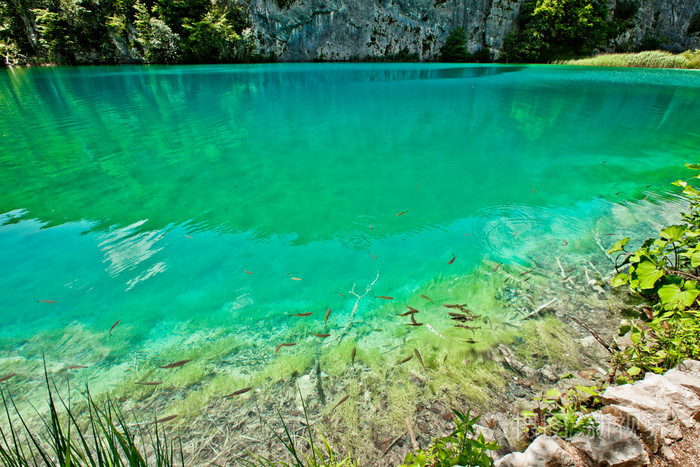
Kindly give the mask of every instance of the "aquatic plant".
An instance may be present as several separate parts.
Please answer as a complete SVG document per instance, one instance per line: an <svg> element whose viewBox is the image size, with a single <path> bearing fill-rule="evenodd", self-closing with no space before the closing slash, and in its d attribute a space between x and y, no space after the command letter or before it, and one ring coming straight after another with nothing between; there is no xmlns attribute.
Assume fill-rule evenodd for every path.
<svg viewBox="0 0 700 467"><path fill-rule="evenodd" d="M494 462L487 452L500 449L499 445L494 442L487 442L481 433L477 436L474 426L478 421L480 416L472 418L469 409L466 414L453 409L456 428L449 436L435 439L427 450L421 450L415 453L408 453L402 467L422 467L426 466L447 467L458 465L485 467L492 466Z"/></svg>
<svg viewBox="0 0 700 467"><path fill-rule="evenodd" d="M153 432L137 423L136 431L128 424L118 406L109 400L101 407L86 388L85 399L87 413L84 421L80 411L63 400L45 369L45 381L49 398L49 416L40 416L44 428L38 430L30 426L18 409L12 396L5 388L0 388L7 424L5 428L0 427L0 458L7 467L51 466L87 466L91 467L114 466L145 466L154 465L160 467L175 466L177 457L184 466L181 444L178 453L173 444L159 428L159 420L155 421ZM59 413L61 405L65 413Z"/></svg>
<svg viewBox="0 0 700 467"><path fill-rule="evenodd" d="M337 455L325 437L321 434L317 433L323 444L323 448L320 447L316 441L309 422L307 409L300 389L298 388L304 415L306 431L308 436L307 442L309 446L308 453L302 452L279 410L277 412L282 425L283 433L281 434L274 430L266 420L262 419L263 423L272 431L276 439L280 442L293 458L293 462L274 461L266 457L253 454L249 455L254 459L252 461L244 458L240 460L251 466L272 467L276 466L287 467L351 467L356 466L352 459L348 456L340 460L336 459Z"/></svg>

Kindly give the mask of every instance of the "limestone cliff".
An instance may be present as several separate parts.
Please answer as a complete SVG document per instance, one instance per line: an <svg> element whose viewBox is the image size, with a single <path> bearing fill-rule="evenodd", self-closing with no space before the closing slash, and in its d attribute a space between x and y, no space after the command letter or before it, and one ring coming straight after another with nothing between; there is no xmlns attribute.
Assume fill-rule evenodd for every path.
<svg viewBox="0 0 700 467"><path fill-rule="evenodd" d="M501 49L505 37L513 28L525 0L251 0L248 11L258 50L263 53L273 53L282 61L340 60L380 58L400 52L414 54L421 60L435 59L449 31L456 27L463 27L467 34L468 48L472 53L484 47L497 56ZM700 10L700 0L640 0L638 10L633 18L634 26L612 41L610 47L633 48L650 39L656 40L673 50L681 50L700 47L700 34L687 34L691 18ZM614 11L616 0L609 0L609 9Z"/></svg>

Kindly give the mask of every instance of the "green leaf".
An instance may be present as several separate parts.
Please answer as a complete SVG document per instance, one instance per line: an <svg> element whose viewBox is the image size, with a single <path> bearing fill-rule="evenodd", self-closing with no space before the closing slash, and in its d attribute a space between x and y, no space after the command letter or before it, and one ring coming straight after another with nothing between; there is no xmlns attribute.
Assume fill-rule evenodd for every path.
<svg viewBox="0 0 700 467"><path fill-rule="evenodd" d="M618 287L628 283L629 281L629 275L625 273L620 273L612 279L611 284L613 288Z"/></svg>
<svg viewBox="0 0 700 467"><path fill-rule="evenodd" d="M700 164L690 164L688 163L684 166L690 169L696 170L700 170Z"/></svg>
<svg viewBox="0 0 700 467"><path fill-rule="evenodd" d="M561 396L561 392L558 390L554 388L547 391L547 393L545 395L546 398L551 399L559 399Z"/></svg>
<svg viewBox="0 0 700 467"><path fill-rule="evenodd" d="M630 237L627 237L615 243L611 246L611 248L607 250L607 254L609 255L616 252L623 251L625 247L630 240Z"/></svg>
<svg viewBox="0 0 700 467"><path fill-rule="evenodd" d="M644 289L652 289L657 281L664 275L663 271L657 268L653 262L645 260L645 261L640 262L636 269L637 278L639 279L639 288Z"/></svg>
<svg viewBox="0 0 700 467"><path fill-rule="evenodd" d="M631 376L635 376L639 374L642 370L638 367L634 366L627 370L627 373Z"/></svg>
<svg viewBox="0 0 700 467"><path fill-rule="evenodd" d="M633 326L627 324L625 325L620 326L619 331L619 336L623 336L627 334Z"/></svg>
<svg viewBox="0 0 700 467"><path fill-rule="evenodd" d="M691 255L690 257L691 261L691 265L692 267L696 267L700 266L700 249L697 249L693 250Z"/></svg>
<svg viewBox="0 0 700 467"><path fill-rule="evenodd" d="M671 242L675 242L680 240L683 236L686 230L686 227L681 225L673 225L664 229L660 232L661 237Z"/></svg>
<svg viewBox="0 0 700 467"><path fill-rule="evenodd" d="M667 284L660 288L658 292L660 299L667 309L671 308L683 310L693 304L700 293L700 291L692 287L686 287L682 288L675 284Z"/></svg>

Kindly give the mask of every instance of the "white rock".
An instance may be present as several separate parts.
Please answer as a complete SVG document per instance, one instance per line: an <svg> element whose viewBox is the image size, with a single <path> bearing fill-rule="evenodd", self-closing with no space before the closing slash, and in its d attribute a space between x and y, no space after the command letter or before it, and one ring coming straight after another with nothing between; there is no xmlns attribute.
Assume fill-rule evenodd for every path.
<svg viewBox="0 0 700 467"><path fill-rule="evenodd" d="M591 436L577 435L569 440L572 445L586 454L592 459L595 465L615 467L639 467L649 464L649 458L640 439L628 428L617 425L608 417L598 413L591 414L599 422L598 437Z"/></svg>
<svg viewBox="0 0 700 467"><path fill-rule="evenodd" d="M531 467L535 466L550 467L575 467L575 461L571 455L563 449L564 443L561 438L542 435L535 439L523 453L512 453L505 456L496 463L496 467Z"/></svg>
<svg viewBox="0 0 700 467"><path fill-rule="evenodd" d="M666 372L664 375L668 380L680 386L681 386L699 396L700 396L700 377L690 373L684 372L680 370L674 368Z"/></svg>
<svg viewBox="0 0 700 467"><path fill-rule="evenodd" d="M695 420L700 412L700 401L694 393L672 382L664 376L652 373L647 373L645 379L635 384L635 386L642 388L657 397L661 398L672 407L679 421L689 428L695 426Z"/></svg>

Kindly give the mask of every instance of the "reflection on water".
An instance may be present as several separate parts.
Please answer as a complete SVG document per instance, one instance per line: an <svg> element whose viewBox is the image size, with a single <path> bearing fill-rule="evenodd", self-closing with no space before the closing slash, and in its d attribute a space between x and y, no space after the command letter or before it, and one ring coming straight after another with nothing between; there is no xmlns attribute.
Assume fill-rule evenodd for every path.
<svg viewBox="0 0 700 467"><path fill-rule="evenodd" d="M379 350L363 350L365 361L391 365L405 346L435 338L434 351L421 346L430 365L437 365L445 342L462 345L467 338L482 353L502 329L485 321L481 331L456 330L441 306L456 300L495 320L517 320L533 306L520 300L551 274L545 271L558 258L575 266L601 249L593 239L617 232L616 222L648 232L657 226L643 226L644 218L673 205L664 194L684 163L694 159L700 138L699 84L695 76L681 71L609 70L538 67L414 65L289 65L200 67L125 67L5 71L0 77L1 196L0 200L0 286L6 292L0 305L0 370L11 371L20 356L25 368L37 369L42 344L61 342L48 357L58 369L87 360L102 389L118 389L146 367L192 357L198 364L182 369L176 387L200 387L208 377L224 386L231 380L269 384L267 379L306 370L320 354L327 367L348 359L353 339L370 339ZM394 317L406 311L404 303L424 309L424 328ZM476 358L462 349L454 354L455 364ZM359 296L378 274L378 279L366 297ZM292 346L273 352L278 343L296 343ZM596 278L593 260L585 273ZM356 305L353 327L346 325ZM106 331L119 319L111 338Z"/></svg>

